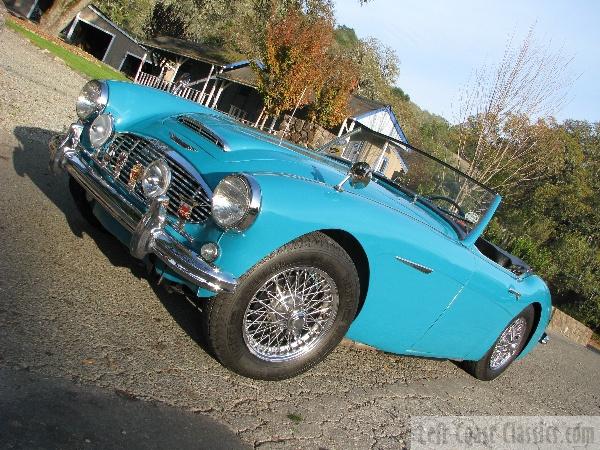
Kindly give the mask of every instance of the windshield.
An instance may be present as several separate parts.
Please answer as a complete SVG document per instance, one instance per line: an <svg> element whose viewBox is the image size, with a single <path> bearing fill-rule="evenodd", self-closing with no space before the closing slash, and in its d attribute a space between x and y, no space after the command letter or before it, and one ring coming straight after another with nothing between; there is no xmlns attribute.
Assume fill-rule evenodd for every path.
<svg viewBox="0 0 600 450"><path fill-rule="evenodd" d="M426 206L449 221L458 229L466 234L470 232L485 218L489 220L486 213L493 207L497 206L497 194L485 186L439 159L411 146L364 128L359 128L330 142L317 151L320 153L353 163L363 161L369 164L378 180L383 181L382 185L402 191L406 195Z"/></svg>

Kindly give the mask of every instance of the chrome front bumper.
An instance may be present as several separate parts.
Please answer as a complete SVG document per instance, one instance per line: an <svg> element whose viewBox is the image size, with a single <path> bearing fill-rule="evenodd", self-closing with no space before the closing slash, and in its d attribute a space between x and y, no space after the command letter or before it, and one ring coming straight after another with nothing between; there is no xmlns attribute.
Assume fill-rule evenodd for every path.
<svg viewBox="0 0 600 450"><path fill-rule="evenodd" d="M106 210L124 227L133 235L129 246L131 254L135 257L141 259L152 253L172 271L190 283L213 292L233 292L239 283L234 276L206 263L198 253L184 246L165 231L167 213L165 203L166 197L158 198L154 200L145 214L141 215L138 209L101 176L97 169L80 157L77 149L83 126L74 123L66 136L56 136L49 141L50 168L53 173L63 170L68 173Z"/></svg>

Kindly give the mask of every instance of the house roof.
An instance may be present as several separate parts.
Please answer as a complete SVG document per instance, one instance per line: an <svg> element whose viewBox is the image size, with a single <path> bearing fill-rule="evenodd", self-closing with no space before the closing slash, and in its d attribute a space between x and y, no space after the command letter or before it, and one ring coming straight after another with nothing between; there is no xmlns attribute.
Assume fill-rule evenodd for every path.
<svg viewBox="0 0 600 450"><path fill-rule="evenodd" d="M348 103L349 117L366 126L365 121L361 120L378 113L383 112L387 113L397 134L401 141L408 143L408 141L390 105L389 105L357 95L352 95Z"/></svg>
<svg viewBox="0 0 600 450"><path fill-rule="evenodd" d="M164 51L172 54L189 58L199 61L220 66L224 66L244 58L239 54L222 48L210 46L167 36L160 36L147 40L144 44L149 47L157 50Z"/></svg>
<svg viewBox="0 0 600 450"><path fill-rule="evenodd" d="M230 70L226 70L222 73L218 74L218 78L220 78L235 82L249 87L256 88L258 81L258 76L249 64L244 66Z"/></svg>
<svg viewBox="0 0 600 450"><path fill-rule="evenodd" d="M141 41L130 34L119 26L113 21L105 14L101 11L95 5L90 4L87 7L117 30L132 41L141 46Z"/></svg>
<svg viewBox="0 0 600 450"><path fill-rule="evenodd" d="M349 100L348 104L348 108L349 116L353 118L357 118L363 115L368 112L376 110L380 110L386 106L386 105L377 101L373 100L357 95L352 95Z"/></svg>

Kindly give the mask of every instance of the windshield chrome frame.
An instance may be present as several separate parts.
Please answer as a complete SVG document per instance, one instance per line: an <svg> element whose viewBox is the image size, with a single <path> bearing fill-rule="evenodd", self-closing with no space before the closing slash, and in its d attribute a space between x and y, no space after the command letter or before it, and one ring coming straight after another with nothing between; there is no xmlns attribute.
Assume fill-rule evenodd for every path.
<svg viewBox="0 0 600 450"><path fill-rule="evenodd" d="M404 193L408 195L405 191L410 191L410 195L414 196L414 200L423 204L446 220L451 223L457 235L458 240L468 246L472 246L483 233L489 224L501 202L502 198L499 194L475 179L449 164L432 155L427 152L422 150L407 143L375 131L364 126L360 126L352 130L333 139L324 145L313 151L321 155L329 157L337 161L352 163L352 161L339 157L327 154L325 150L336 142L341 142L362 131L372 134L378 138L389 141L395 145L407 148L416 152L426 157L459 174L494 196L492 201L483 216L471 231L467 233L460 233L457 229L458 225L451 221L444 213L444 212L428 201L426 197L422 197L407 187L374 173L375 177L382 182L390 184Z"/></svg>

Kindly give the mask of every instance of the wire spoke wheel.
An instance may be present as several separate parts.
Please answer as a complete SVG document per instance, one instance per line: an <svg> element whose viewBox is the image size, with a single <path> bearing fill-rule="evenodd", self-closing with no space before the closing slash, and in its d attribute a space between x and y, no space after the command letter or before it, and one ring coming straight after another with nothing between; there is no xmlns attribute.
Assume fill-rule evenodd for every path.
<svg viewBox="0 0 600 450"><path fill-rule="evenodd" d="M522 343L526 336L527 326L527 320L523 317L518 317L505 329L496 343L490 358L489 367L493 370L497 370L508 364L515 356L520 349Z"/></svg>
<svg viewBox="0 0 600 450"><path fill-rule="evenodd" d="M337 315L339 303L338 289L332 278L325 272L315 267L299 266L283 270L270 278L255 292L245 311L243 321L243 336L245 344L252 354L261 359L270 362L284 361L297 358L309 352L319 344L326 336Z"/></svg>

